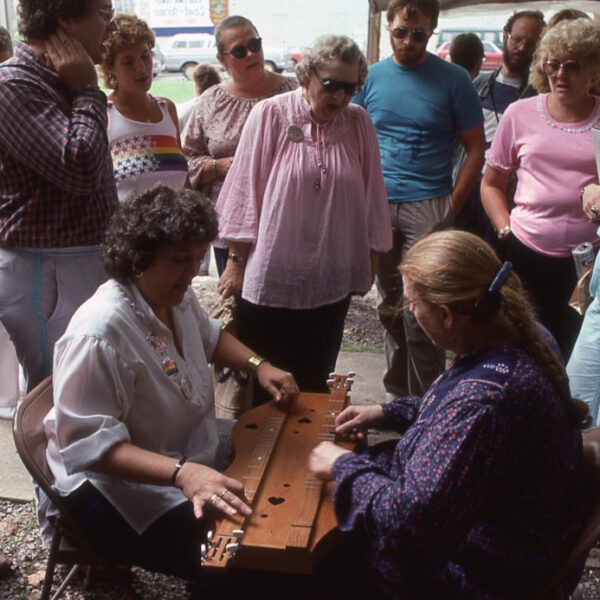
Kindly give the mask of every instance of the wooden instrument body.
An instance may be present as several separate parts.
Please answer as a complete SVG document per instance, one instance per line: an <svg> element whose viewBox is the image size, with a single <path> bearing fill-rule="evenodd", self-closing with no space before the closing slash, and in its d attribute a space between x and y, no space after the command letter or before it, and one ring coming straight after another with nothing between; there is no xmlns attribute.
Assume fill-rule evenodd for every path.
<svg viewBox="0 0 600 600"><path fill-rule="evenodd" d="M308 472L308 456L313 447L320 441L334 441L334 419L347 403L348 386L339 391L325 394L302 393L289 409L280 409L273 401L251 410L241 416L234 428L232 437L237 456L225 473L243 482L247 498L253 509L253 514L246 518L224 518L215 523L215 532L204 556L204 567L224 567L229 563L238 568L275 571L288 573L311 574L317 559L329 551L337 536L337 524L332 502L333 482L322 482ZM233 551L229 553L225 547L233 543ZM346 387L346 377L336 381L343 381Z"/></svg>

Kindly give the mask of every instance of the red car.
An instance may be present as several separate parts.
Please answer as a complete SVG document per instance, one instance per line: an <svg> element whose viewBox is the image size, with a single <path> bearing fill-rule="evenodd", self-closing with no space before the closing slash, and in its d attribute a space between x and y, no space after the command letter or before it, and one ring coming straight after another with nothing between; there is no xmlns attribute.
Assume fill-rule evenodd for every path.
<svg viewBox="0 0 600 600"><path fill-rule="evenodd" d="M481 70L494 70L501 66L503 61L503 57L502 50L497 45L490 41L483 41L485 59ZM451 41L445 41L437 49L436 54L442 58L449 60L449 53Z"/></svg>

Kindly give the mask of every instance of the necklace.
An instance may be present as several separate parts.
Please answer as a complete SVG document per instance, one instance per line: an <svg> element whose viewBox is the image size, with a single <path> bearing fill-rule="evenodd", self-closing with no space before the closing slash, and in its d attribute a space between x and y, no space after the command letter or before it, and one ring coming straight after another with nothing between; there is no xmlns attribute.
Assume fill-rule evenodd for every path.
<svg viewBox="0 0 600 600"><path fill-rule="evenodd" d="M124 104L122 100L119 97L117 93L113 93L112 98L115 105L121 114L128 118L139 122L152 123L152 119L155 103L154 99L146 93L143 105L143 111L133 104Z"/></svg>

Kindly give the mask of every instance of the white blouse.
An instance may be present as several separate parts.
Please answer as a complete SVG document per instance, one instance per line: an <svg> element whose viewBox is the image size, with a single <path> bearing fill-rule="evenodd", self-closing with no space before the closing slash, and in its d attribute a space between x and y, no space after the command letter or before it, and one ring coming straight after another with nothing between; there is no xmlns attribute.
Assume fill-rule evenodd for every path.
<svg viewBox="0 0 600 600"><path fill-rule="evenodd" d="M86 469L118 442L129 442L144 449L175 458L187 456L190 461L217 467L219 436L214 411L213 387L208 365L219 338L222 323L208 317L190 288L182 303L173 309L173 321L183 354L178 352L171 332L155 315L134 284L124 285L110 279L76 311L65 333L55 346L53 387L55 407L44 420L49 442L47 456L60 495L67 495L88 480L103 493L134 529L140 533L164 513L186 500L181 491L174 487L140 484L113 478Z"/></svg>

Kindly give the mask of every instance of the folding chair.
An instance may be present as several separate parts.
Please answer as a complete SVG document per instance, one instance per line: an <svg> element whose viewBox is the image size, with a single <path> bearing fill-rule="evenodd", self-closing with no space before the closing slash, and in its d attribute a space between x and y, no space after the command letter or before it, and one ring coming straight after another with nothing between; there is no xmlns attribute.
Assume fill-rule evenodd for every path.
<svg viewBox="0 0 600 600"><path fill-rule="evenodd" d="M584 446L584 464L588 494L590 495L592 510L585 527L567 558L538 598L540 600L568 600L573 597L570 595L574 582L574 574L581 570L590 550L600 539L600 427L596 427L583 432Z"/></svg>
<svg viewBox="0 0 600 600"><path fill-rule="evenodd" d="M47 440L44 430L43 420L53 405L51 377L48 377L28 393L17 409L13 423L13 435L18 454L35 482L43 490L59 513L52 522L53 532L41 598L41 600L58 599L68 584L80 568L92 565L101 565L123 589L126 598L133 599L137 598L136 594L131 590L127 578L98 550L81 529L63 502L61 496L53 488L54 479L46 459ZM52 596L51 592L57 563L72 567ZM60 549L63 538L70 545L70 549Z"/></svg>

